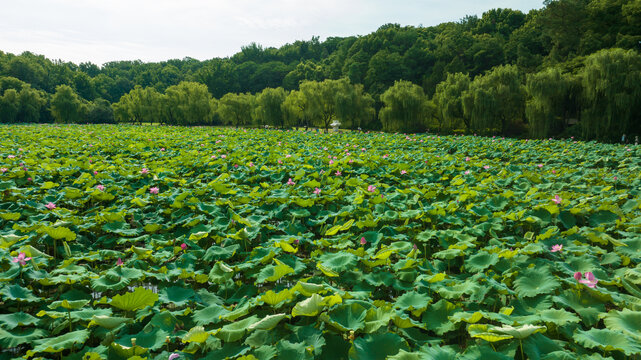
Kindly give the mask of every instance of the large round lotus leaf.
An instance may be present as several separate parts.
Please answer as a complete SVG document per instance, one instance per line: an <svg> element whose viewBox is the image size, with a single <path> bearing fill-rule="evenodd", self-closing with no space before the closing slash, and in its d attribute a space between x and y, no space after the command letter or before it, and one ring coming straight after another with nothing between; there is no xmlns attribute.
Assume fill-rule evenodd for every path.
<svg viewBox="0 0 641 360"><path fill-rule="evenodd" d="M574 314L570 312L560 309L547 309L540 312L539 315L542 321L549 323L553 323L558 326L562 326L571 323L576 323L580 322L580 318Z"/></svg>
<svg viewBox="0 0 641 360"><path fill-rule="evenodd" d="M628 309L624 309L621 311L614 310L605 315L603 319L606 326L610 330L622 332L641 341L641 311L633 311Z"/></svg>
<svg viewBox="0 0 641 360"><path fill-rule="evenodd" d="M118 266L108 270L99 277L95 279L91 279L91 285L93 290L98 292L107 291L117 291L123 289L133 281L141 278L143 274L139 269L129 268Z"/></svg>
<svg viewBox="0 0 641 360"><path fill-rule="evenodd" d="M514 359L514 353L508 349L502 352L494 350L494 348L485 344L479 344L467 348L462 356L458 356L456 359L466 360L487 359L506 360L510 359Z"/></svg>
<svg viewBox="0 0 641 360"><path fill-rule="evenodd" d="M387 360L421 360L422 358L420 353L416 352L408 352L404 350L400 350L398 354L391 356L387 357Z"/></svg>
<svg viewBox="0 0 641 360"><path fill-rule="evenodd" d="M49 334L47 332L46 330L33 328L21 329L17 329L9 331L4 329L0 328L0 346L5 349L12 348L16 347L22 344L32 344L34 340L41 339Z"/></svg>
<svg viewBox="0 0 641 360"><path fill-rule="evenodd" d="M122 310L127 311L131 311L138 310L144 308L148 306L152 306L159 299L158 295L151 290L140 287L136 287L133 292L129 292L123 295L115 295L110 303L110 305Z"/></svg>
<svg viewBox="0 0 641 360"><path fill-rule="evenodd" d="M448 319L455 313L461 310L457 306L444 299L442 299L436 303L429 306L422 316L422 322L426 325L427 329L434 331L438 336L455 329L456 325Z"/></svg>
<svg viewBox="0 0 641 360"><path fill-rule="evenodd" d="M411 311L416 310L422 310L426 309L430 302L431 302L432 298L425 294L415 292L411 291L404 294L397 298L394 306L402 310L407 310Z"/></svg>
<svg viewBox="0 0 641 360"><path fill-rule="evenodd" d="M293 343L286 340L282 340L277 343L278 358L288 359L299 360L313 359L313 355L306 351L306 344L301 342L299 343Z"/></svg>
<svg viewBox="0 0 641 360"><path fill-rule="evenodd" d="M322 297L317 294L313 294L308 298L298 303L293 307L292 312L292 317L301 316L314 316L318 315L325 305Z"/></svg>
<svg viewBox="0 0 641 360"><path fill-rule="evenodd" d="M168 287L159 292L159 300L165 303L172 304L178 307L180 307L188 304L190 300L194 300L195 293L192 289L180 287L172 286L174 287Z"/></svg>
<svg viewBox="0 0 641 360"><path fill-rule="evenodd" d="M99 315L91 318L90 326L94 324L110 330L114 329L121 325L132 321L132 319L128 318Z"/></svg>
<svg viewBox="0 0 641 360"><path fill-rule="evenodd" d="M526 297L532 297L541 294L550 294L560 286L560 282L556 278L551 275L549 268L545 267L539 268L527 268L520 273L518 277L514 282L515 291L519 296Z"/></svg>
<svg viewBox="0 0 641 360"><path fill-rule="evenodd" d="M353 360L383 360L390 356L396 355L401 349L408 350L408 346L405 340L395 333L385 333L381 334L375 334L357 338L353 343L353 344L349 351L349 357Z"/></svg>
<svg viewBox="0 0 641 360"><path fill-rule="evenodd" d="M42 299L33 295L33 292L26 288L16 284L14 285L5 285L0 291L0 299L7 300L12 300L28 302L37 302Z"/></svg>
<svg viewBox="0 0 641 360"><path fill-rule="evenodd" d="M456 353L452 348L448 347L436 346L431 346L425 345L420 349L421 359L444 360L453 360L457 359Z"/></svg>
<svg viewBox="0 0 641 360"><path fill-rule="evenodd" d="M492 254L485 252L478 252L468 258L465 262L465 267L470 273L474 273L483 271L489 267L496 264L499 260L498 254L492 253Z"/></svg>
<svg viewBox="0 0 641 360"><path fill-rule="evenodd" d="M597 348L604 351L621 351L628 355L637 355L641 354L641 345L638 340L632 338L617 331L613 331L609 329L594 329L594 328L587 331L582 331L580 330L574 334L573 339L578 343L588 348Z"/></svg>
<svg viewBox="0 0 641 360"><path fill-rule="evenodd" d="M249 326L250 326L258 321L258 316L252 316L241 320L238 320L230 324L224 326L214 335L217 337L225 342L225 343L238 341L244 336L245 332L249 330Z"/></svg>
<svg viewBox="0 0 641 360"><path fill-rule="evenodd" d="M535 333L540 332L545 332L547 328L544 326L538 326L527 324L520 326L516 326L505 325L501 327L496 327L488 329L492 332L509 335L515 338L519 339L523 339Z"/></svg>
<svg viewBox="0 0 641 360"><path fill-rule="evenodd" d="M15 312L17 313L5 314L0 315L0 327L6 329L10 330L15 328L19 326L21 327L38 324L41 320L29 314L22 312Z"/></svg>
<svg viewBox="0 0 641 360"><path fill-rule="evenodd" d="M80 330L76 331L73 331L57 337L36 340L32 343L35 345L33 349L27 352L27 356L32 356L35 354L43 352L48 353L57 353L67 349L71 349L73 347L81 348L85 341L89 338L90 334L89 330Z"/></svg>
<svg viewBox="0 0 641 360"><path fill-rule="evenodd" d="M288 314L276 314L274 315L270 315L266 316L257 322L253 324L248 327L249 330L256 330L254 329L263 330L270 330L277 326L280 321L288 317Z"/></svg>
<svg viewBox="0 0 641 360"><path fill-rule="evenodd" d="M320 257L321 264L325 267L339 273L353 270L358 261L358 257L356 255L346 252L340 252L338 253L326 253Z"/></svg>
<svg viewBox="0 0 641 360"><path fill-rule="evenodd" d="M367 311L364 307L357 303L352 303L350 304L345 304L339 305L329 313L329 317L330 323L341 331L345 332L348 331L356 331L364 328L365 324L364 320L365 320Z"/></svg>

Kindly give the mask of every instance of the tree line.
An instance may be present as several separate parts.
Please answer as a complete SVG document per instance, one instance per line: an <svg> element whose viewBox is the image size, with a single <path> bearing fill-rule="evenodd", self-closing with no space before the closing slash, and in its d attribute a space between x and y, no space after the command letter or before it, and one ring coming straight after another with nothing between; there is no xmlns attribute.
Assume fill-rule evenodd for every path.
<svg viewBox="0 0 641 360"><path fill-rule="evenodd" d="M0 52L0 122L146 122L187 125L210 124L326 127L335 118L347 127L409 132L431 130L444 133L469 132L543 137L574 135L585 139L616 140L623 134L640 134L640 96L641 0L547 0L542 8L525 13L508 9L491 9L480 17L469 16L458 21L430 27L417 27L388 24L365 36L298 41L278 48L263 48L253 42L229 58L200 61L189 58L156 63L133 61L110 62L102 65L53 61L28 52L17 56Z"/></svg>

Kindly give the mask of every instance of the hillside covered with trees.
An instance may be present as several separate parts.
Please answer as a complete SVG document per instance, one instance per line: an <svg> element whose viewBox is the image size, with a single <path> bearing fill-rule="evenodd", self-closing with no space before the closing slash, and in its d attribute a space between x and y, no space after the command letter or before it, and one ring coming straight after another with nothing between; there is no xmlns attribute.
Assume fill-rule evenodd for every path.
<svg viewBox="0 0 641 360"><path fill-rule="evenodd" d="M230 57L200 61L189 58L153 63L137 61L114 61L102 65L56 61L28 52L18 55L0 52L0 123L53 122L102 123L116 122L156 123L176 125L291 126L315 126L327 128L334 119L340 120L344 127L387 131L496 134L515 136L548 137L575 136L579 138L614 142L624 133L630 137L641 132L641 0L546 0L543 8L525 13L508 9L492 9L480 16L469 16L457 21L430 27L418 27L387 24L369 35L299 41L276 48L264 48L254 42Z"/></svg>

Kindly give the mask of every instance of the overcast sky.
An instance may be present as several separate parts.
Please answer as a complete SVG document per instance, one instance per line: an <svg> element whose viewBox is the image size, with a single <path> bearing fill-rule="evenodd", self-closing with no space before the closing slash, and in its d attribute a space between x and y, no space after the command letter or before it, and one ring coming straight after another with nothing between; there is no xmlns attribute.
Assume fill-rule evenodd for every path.
<svg viewBox="0 0 641 360"><path fill-rule="evenodd" d="M52 58L78 63L90 61L99 65L112 60L128 60L159 61L178 58L192 57L200 60L230 56L239 51L241 46L256 42L265 47L276 47L299 40L308 40L313 36L319 36L322 40L329 36L365 35L374 31L380 26L387 23L430 26L449 21L457 21L467 15L479 15L492 8L510 8L525 11L542 7L542 0L395 0L333 0L311 1L278 0L54 0L6 0L1 2L2 20L0 24L0 51L18 54L26 50Z"/></svg>

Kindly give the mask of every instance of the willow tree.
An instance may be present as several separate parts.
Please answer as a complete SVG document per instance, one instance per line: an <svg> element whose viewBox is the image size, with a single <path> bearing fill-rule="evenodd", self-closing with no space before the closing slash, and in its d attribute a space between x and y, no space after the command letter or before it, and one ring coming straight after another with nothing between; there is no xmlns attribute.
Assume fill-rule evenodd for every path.
<svg viewBox="0 0 641 360"><path fill-rule="evenodd" d="M307 99L301 91L295 90L289 93L282 105L284 121L287 126L293 126L297 128L303 126L309 126L310 124L308 114L308 103Z"/></svg>
<svg viewBox="0 0 641 360"><path fill-rule="evenodd" d="M371 95L365 93L361 84L352 84L346 79L341 79L337 85L339 88L335 95L334 101L336 102L336 116L345 126L353 129L362 127L367 128L371 126L371 120L375 117L374 100Z"/></svg>
<svg viewBox="0 0 641 360"><path fill-rule="evenodd" d="M128 93L122 96L118 102L113 104L114 110L114 117L117 122L127 122L138 123L149 122L147 123L160 122L162 119L162 95L151 87L142 88L141 86L137 86Z"/></svg>
<svg viewBox="0 0 641 360"><path fill-rule="evenodd" d="M86 109L86 107L73 89L66 85L60 85L56 87L56 91L51 100L51 112L56 122L61 123L78 123L83 121Z"/></svg>
<svg viewBox="0 0 641 360"><path fill-rule="evenodd" d="M450 130L456 129L464 126L469 132L470 128L470 118L466 117L463 108L463 95L469 89L470 81L469 75L461 73L454 73L447 76L446 80L437 85L433 100L437 107L439 112L441 121L439 124L439 130L445 129Z"/></svg>
<svg viewBox="0 0 641 360"><path fill-rule="evenodd" d="M557 68L550 68L538 73L528 74L525 88L528 96L526 104L525 112L529 125L530 135L537 138L545 138L555 134L561 133L565 128L568 116L575 115L577 93L580 88L578 81L575 77L569 74L564 74Z"/></svg>
<svg viewBox="0 0 641 360"><path fill-rule="evenodd" d="M306 116L316 125L322 127L327 131L331 122L336 118L336 95L341 89L341 80L332 80L328 79L321 82L313 81L305 81L300 84L300 90L304 97L307 104L306 111Z"/></svg>
<svg viewBox="0 0 641 360"><path fill-rule="evenodd" d="M385 131L416 132L424 130L424 122L429 116L428 98L424 93L421 87L410 82L401 80L396 82L381 95L381 99L383 106L379 112L379 117Z"/></svg>
<svg viewBox="0 0 641 360"><path fill-rule="evenodd" d="M252 117L255 106L255 97L248 93L242 93L238 94L234 93L227 93L219 100L218 107L218 113L223 122L237 127L240 126L252 124Z"/></svg>
<svg viewBox="0 0 641 360"><path fill-rule="evenodd" d="M269 125L279 127L283 127L285 120L283 108L283 105L287 96L287 92L281 87L276 88L266 88L256 96L256 101L257 105L256 110L256 117L259 121L260 124Z"/></svg>
<svg viewBox="0 0 641 360"><path fill-rule="evenodd" d="M503 134L507 134L514 131L514 127L523 119L525 103L525 91L521 80L521 76L516 66L512 65L495 67L485 75L477 76L470 84L469 90L463 94L463 105L464 115L470 118L470 128L481 133L491 133L497 130Z"/></svg>
<svg viewBox="0 0 641 360"><path fill-rule="evenodd" d="M211 95L206 85L194 82L182 82L177 85L169 87L165 90L165 94L163 98L164 103L163 110L168 123L184 125L210 124L213 116L214 110L211 103Z"/></svg>
<svg viewBox="0 0 641 360"><path fill-rule="evenodd" d="M609 49L600 51L589 56L585 61L585 65L581 72L583 91L582 133L585 138L592 138L602 140L612 140L617 139L623 134L641 134L641 56L633 50L626 51L621 49Z"/></svg>

